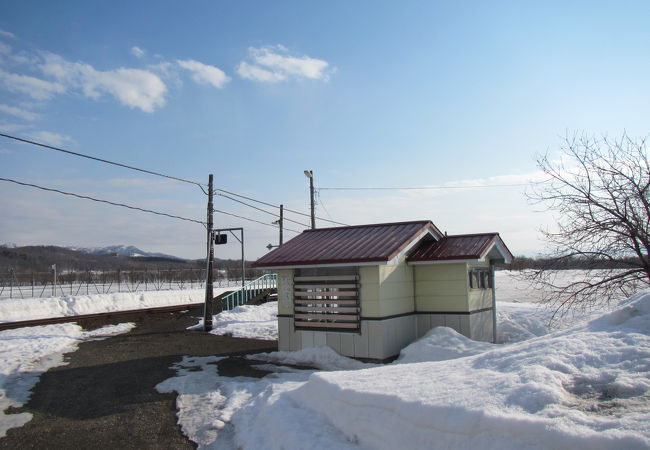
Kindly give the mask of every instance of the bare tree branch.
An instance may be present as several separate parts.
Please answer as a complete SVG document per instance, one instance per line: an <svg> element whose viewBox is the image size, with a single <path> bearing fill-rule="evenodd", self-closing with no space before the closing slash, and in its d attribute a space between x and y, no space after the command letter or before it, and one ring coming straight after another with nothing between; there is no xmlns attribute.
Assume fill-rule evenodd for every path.
<svg viewBox="0 0 650 450"><path fill-rule="evenodd" d="M573 309L581 309L600 305L622 295L630 295L633 290L650 284L650 168L645 139L633 139L625 134L618 139L598 138L574 134L565 136L559 159L552 159L548 153L537 159L538 167L547 175L547 181L535 184L527 193L529 200L556 212L557 225L554 230L541 230L549 246L546 266L528 273L528 277L549 293L544 300L556 307L556 313L562 315ZM583 270L583 280L559 283L553 272L567 260L576 258L592 261L594 268L599 261L618 262L617 269Z"/></svg>

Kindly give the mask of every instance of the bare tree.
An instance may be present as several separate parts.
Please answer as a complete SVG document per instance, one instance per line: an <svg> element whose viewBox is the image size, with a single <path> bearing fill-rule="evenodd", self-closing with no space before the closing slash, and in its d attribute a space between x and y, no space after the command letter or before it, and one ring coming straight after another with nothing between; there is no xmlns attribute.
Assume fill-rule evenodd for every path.
<svg viewBox="0 0 650 450"><path fill-rule="evenodd" d="M548 294L545 299L556 308L556 313L564 314L576 308L582 309L600 305L622 296L629 296L640 287L650 285L650 168L645 139L632 139L626 135L614 140L575 135L565 138L560 159L553 159L547 154L537 159L538 166L547 176L546 180L535 185L527 194L533 202L542 204L556 212L557 229L542 231L549 245L548 265L532 272L532 277ZM567 259L583 259L586 266L592 268L582 272L579 278L568 279L557 270Z"/></svg>

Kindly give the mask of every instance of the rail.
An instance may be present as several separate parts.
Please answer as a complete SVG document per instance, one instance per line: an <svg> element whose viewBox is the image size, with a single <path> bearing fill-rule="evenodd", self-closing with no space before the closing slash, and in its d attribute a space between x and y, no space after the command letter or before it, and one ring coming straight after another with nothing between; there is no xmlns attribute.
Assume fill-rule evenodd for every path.
<svg viewBox="0 0 650 450"><path fill-rule="evenodd" d="M246 303L252 299L266 291L269 291L277 287L277 275L273 273L271 274L266 274L246 284L241 288L225 296L221 299L223 306L223 310L229 310Z"/></svg>

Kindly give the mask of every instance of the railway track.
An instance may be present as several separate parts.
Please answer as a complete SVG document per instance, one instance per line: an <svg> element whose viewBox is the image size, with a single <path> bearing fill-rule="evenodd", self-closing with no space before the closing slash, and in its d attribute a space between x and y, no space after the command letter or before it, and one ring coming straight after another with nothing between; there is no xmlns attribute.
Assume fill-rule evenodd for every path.
<svg viewBox="0 0 650 450"><path fill-rule="evenodd" d="M158 314L179 312L203 306L204 303L194 303L188 304L140 309L119 311L71 316L58 317L10 322L0 323L0 331L9 329L71 322L86 322L107 320L108 321L117 318L132 316L137 316Z"/></svg>

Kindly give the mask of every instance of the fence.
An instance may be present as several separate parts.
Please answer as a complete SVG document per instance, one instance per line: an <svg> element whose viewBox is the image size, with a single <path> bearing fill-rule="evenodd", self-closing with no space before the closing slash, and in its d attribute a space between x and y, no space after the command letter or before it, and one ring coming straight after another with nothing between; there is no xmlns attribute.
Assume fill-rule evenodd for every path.
<svg viewBox="0 0 650 450"><path fill-rule="evenodd" d="M85 295L125 292L134 292L168 290L201 289L205 287L206 269L161 269L157 270L73 271L57 273L53 272L18 272L11 270L0 273L0 299ZM213 273L214 287L231 287L235 288L241 286L241 279L229 279L224 277L221 271L215 270Z"/></svg>

